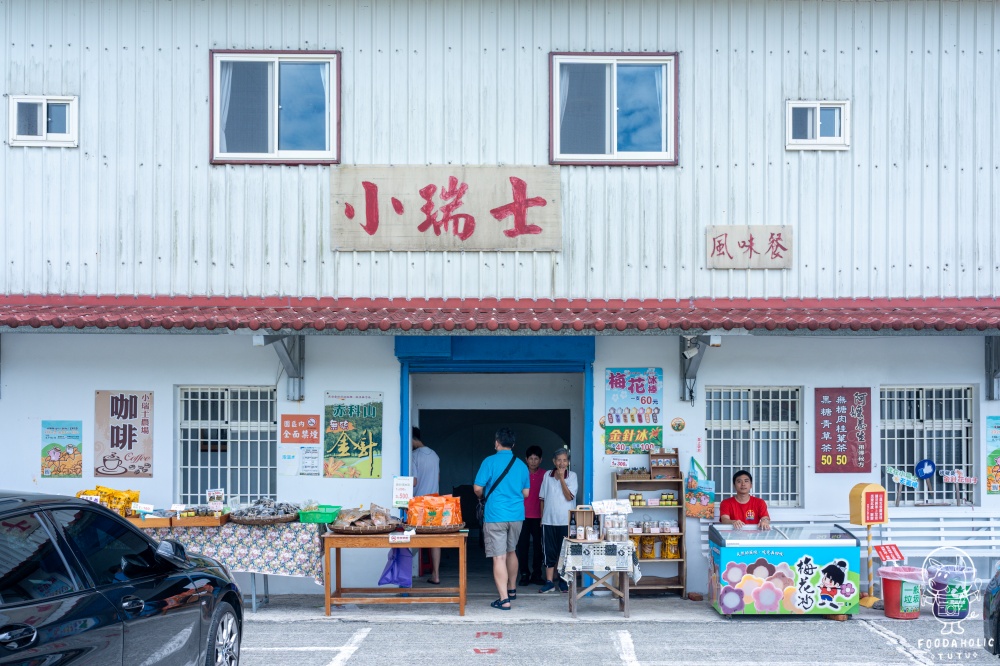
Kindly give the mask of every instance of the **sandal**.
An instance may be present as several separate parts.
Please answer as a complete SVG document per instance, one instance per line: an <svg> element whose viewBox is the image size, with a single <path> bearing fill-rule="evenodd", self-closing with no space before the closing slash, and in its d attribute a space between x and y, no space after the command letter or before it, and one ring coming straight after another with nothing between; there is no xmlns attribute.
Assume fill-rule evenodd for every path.
<svg viewBox="0 0 1000 666"><path fill-rule="evenodd" d="M491 607L501 610L507 611L511 610L510 603L510 599L498 599L490 603ZM503 606L507 603L507 607Z"/></svg>
<svg viewBox="0 0 1000 666"><path fill-rule="evenodd" d="M516 589L512 589L514 590L508 590L508 600L512 601L517 599L517 593Z"/></svg>

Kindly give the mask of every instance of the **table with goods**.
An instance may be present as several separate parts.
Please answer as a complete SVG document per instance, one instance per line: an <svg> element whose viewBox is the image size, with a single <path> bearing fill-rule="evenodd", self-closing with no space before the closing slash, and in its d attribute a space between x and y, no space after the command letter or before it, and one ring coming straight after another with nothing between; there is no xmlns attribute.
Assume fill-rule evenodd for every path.
<svg viewBox="0 0 1000 666"><path fill-rule="evenodd" d="M769 531L751 525L736 531L729 525L710 525L709 596L713 607L722 615L849 615L857 613L860 597L860 540L843 526L832 523L772 523Z"/></svg>
<svg viewBox="0 0 1000 666"><path fill-rule="evenodd" d="M596 590L605 590L619 601L619 610L623 611L625 618L630 616L630 595L631 583L638 583L642 576L639 567L636 548L629 537L628 530L630 506L627 501L601 500L587 506L579 506L569 512L569 536L563 541L556 567L558 574L569 583L569 610L573 618L577 617L578 601ZM593 581L586 585L579 585L580 578L585 575Z"/></svg>
<svg viewBox="0 0 1000 666"><path fill-rule="evenodd" d="M322 538L325 565L332 574L325 581L325 612L329 617L332 606L350 604L384 604L457 603L460 615L464 616L467 592L466 548L468 533L463 522L458 498L447 496L420 496L409 500L406 524L390 516L387 510L374 504L368 509L351 509L343 511ZM402 596L400 591L411 587L411 548L454 548L458 550L459 573L458 587L419 588ZM394 588L372 587L344 587L342 583L342 550L353 548L390 548L389 559L379 585L399 585Z"/></svg>
<svg viewBox="0 0 1000 666"><path fill-rule="evenodd" d="M94 489L82 491L76 495L90 499L120 514L148 535L158 540L173 539L181 543L189 553L212 556L232 571L250 574L251 590L250 600L252 610L257 611L256 574L262 574L264 586L263 603L269 602L268 574L312 578L320 583L324 580L321 536L326 524L335 520L340 507L319 505L308 500L301 505L260 498L243 507L232 508L213 497L210 503L195 505L174 505L169 509L159 509L139 502L139 492L98 486Z"/></svg>

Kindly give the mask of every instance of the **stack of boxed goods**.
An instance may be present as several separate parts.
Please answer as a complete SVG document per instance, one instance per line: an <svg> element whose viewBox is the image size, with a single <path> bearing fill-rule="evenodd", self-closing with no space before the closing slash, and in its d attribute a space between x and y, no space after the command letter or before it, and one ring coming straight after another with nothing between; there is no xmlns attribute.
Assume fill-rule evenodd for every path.
<svg viewBox="0 0 1000 666"><path fill-rule="evenodd" d="M122 516L132 516L132 505L139 501L139 491L129 490L121 491L97 485L95 489L79 491L76 496L96 501L109 509L118 513Z"/></svg>

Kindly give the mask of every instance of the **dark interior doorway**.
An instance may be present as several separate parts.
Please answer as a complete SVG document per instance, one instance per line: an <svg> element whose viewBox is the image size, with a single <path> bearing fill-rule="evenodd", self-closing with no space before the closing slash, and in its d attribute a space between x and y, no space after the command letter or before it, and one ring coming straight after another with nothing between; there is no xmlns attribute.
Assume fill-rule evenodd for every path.
<svg viewBox="0 0 1000 666"><path fill-rule="evenodd" d="M516 434L515 455L523 459L525 450L532 445L539 445L543 451L542 468L550 469L552 455L557 448L571 444L571 411L567 409L514 409L492 410L421 409L417 418L423 442L438 454L440 461L440 493L458 495L462 504L463 519L470 530L468 568L470 583L475 579L492 580L492 574L482 549L479 526L475 517L476 498L472 489L475 476L483 460L494 453L494 434L501 427L510 427ZM445 550L442 567L444 571L450 559L450 553Z"/></svg>

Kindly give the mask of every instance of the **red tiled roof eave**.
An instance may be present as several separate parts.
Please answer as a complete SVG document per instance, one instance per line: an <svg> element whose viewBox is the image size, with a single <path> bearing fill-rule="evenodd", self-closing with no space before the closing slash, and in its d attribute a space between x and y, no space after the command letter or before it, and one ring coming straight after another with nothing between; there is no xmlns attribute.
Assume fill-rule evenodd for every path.
<svg viewBox="0 0 1000 666"><path fill-rule="evenodd" d="M390 332L446 332L501 331L530 333L550 331L587 332L738 330L776 332L825 332L986 331L1000 329L1000 301L993 299L968 299L796 300L786 299L658 301L646 300L465 300L230 298L86 297L0 297L0 327L42 329L46 328L88 331L121 330L233 331L243 329L268 333L295 333L355 331Z"/></svg>

